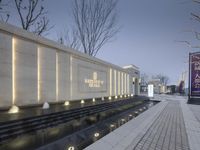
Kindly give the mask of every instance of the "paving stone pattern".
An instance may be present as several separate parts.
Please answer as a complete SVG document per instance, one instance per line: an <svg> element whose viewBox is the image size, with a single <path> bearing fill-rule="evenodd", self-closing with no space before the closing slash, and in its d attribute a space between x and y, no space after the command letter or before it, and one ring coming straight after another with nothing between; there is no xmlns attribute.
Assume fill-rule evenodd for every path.
<svg viewBox="0 0 200 150"><path fill-rule="evenodd" d="M195 105L188 105L186 102L188 101L183 102L181 104L182 109L185 122L186 132L188 137L190 148L192 150L200 150L200 122L198 120L199 115L200 111L200 106L198 105L195 106ZM195 107L195 111L192 107L194 106Z"/></svg>
<svg viewBox="0 0 200 150"><path fill-rule="evenodd" d="M200 112L200 106L198 105L189 105L189 107L192 112L196 118L199 123L200 123L200 114L199 116Z"/></svg>
<svg viewBox="0 0 200 150"><path fill-rule="evenodd" d="M134 148L134 150L189 150L188 138L187 137L184 121L182 112L179 101L169 101L165 108L164 109L150 127Z"/></svg>

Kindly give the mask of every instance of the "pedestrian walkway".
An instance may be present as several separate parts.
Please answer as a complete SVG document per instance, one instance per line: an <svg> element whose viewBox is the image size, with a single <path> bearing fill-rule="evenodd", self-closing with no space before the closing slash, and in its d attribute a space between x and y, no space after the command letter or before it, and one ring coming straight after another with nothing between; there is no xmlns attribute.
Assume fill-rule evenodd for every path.
<svg viewBox="0 0 200 150"><path fill-rule="evenodd" d="M191 104L189 105L184 102L182 102L181 105L183 113L186 129L186 130L188 137L190 148L192 150L199 150L200 148L200 123L197 119L196 115L197 115L194 110L195 109L191 109L192 105ZM196 105L196 108L197 106L200 114L200 105ZM199 117L199 114L198 115Z"/></svg>
<svg viewBox="0 0 200 150"><path fill-rule="evenodd" d="M192 111L199 123L200 123L200 105L192 105L192 103L189 107L191 111Z"/></svg>
<svg viewBox="0 0 200 150"><path fill-rule="evenodd" d="M154 99L158 99L162 101L153 107L114 131L93 144L86 148L86 150L91 150L93 149L98 150L102 149L111 150L157 150L199 150L200 146L200 123L198 120L200 112L200 105L194 106L186 104L186 98L181 96L159 95L157 98L155 95Z"/></svg>
<svg viewBox="0 0 200 150"><path fill-rule="evenodd" d="M156 149L163 150L188 150L189 148L187 136L183 118L183 115L180 107L180 103L176 101L170 101L160 114L157 119L156 119L148 130L134 148L134 150L148 150L146 149L154 150L158 150Z"/></svg>

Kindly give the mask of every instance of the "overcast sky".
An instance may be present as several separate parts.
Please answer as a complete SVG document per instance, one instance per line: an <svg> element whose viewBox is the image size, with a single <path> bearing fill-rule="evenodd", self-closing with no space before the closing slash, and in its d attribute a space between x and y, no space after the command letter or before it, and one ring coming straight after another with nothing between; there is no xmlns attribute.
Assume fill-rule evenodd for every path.
<svg viewBox="0 0 200 150"><path fill-rule="evenodd" d="M199 24L191 20L190 19L190 12L198 12L198 10L190 0L123 0L119 0L118 6L119 22L120 26L122 26L121 30L113 41L103 47L97 56L99 58L117 65L122 66L130 64L133 64L139 67L141 71L151 75L159 74L160 73L169 76L171 84L177 84L179 78L182 72L189 68L187 63L189 51L198 51L198 49L191 49L182 43L173 42L179 40L191 40L193 43L194 36L190 33L182 32L185 30L190 30L198 27ZM48 38L55 40L57 40L58 35L69 27L71 23L71 13L70 15L71 4L70 0L46 0L44 6L48 11L49 18L51 22L55 27L49 32ZM10 17L10 23L17 22L17 17ZM183 1L187 3L182 4Z"/></svg>

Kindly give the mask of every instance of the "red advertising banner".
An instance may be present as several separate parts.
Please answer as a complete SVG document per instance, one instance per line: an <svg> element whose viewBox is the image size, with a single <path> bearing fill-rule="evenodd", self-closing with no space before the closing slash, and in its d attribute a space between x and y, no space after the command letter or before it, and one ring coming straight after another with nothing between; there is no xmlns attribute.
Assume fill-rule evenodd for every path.
<svg viewBox="0 0 200 150"><path fill-rule="evenodd" d="M196 52L198 53L190 53L190 59L189 64L190 62L189 66L190 64L190 86L189 84L190 88L190 96L200 96L200 52Z"/></svg>

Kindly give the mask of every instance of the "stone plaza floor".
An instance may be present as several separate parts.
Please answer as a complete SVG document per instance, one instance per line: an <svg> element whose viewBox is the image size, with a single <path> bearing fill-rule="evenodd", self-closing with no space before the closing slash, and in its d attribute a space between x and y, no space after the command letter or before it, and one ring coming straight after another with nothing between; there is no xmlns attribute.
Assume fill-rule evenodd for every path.
<svg viewBox="0 0 200 150"><path fill-rule="evenodd" d="M91 145L86 148L86 150L122 150L200 150L200 105L195 105L187 104L187 97L180 96L162 95L155 95L154 99L162 101L160 103L149 109L138 116L112 132Z"/></svg>

